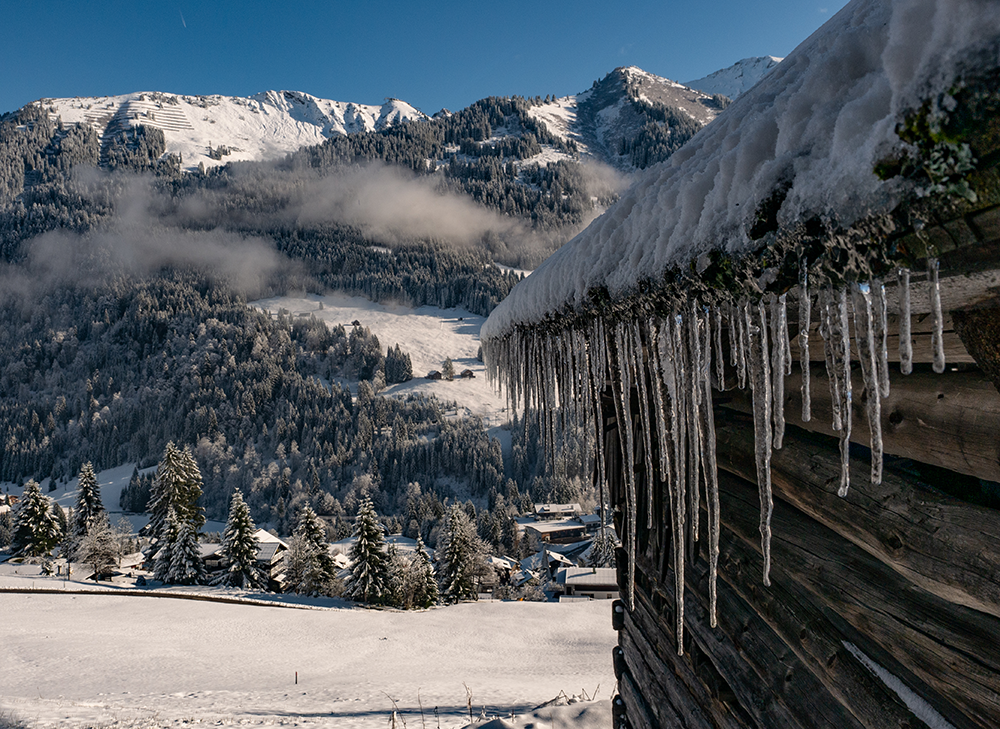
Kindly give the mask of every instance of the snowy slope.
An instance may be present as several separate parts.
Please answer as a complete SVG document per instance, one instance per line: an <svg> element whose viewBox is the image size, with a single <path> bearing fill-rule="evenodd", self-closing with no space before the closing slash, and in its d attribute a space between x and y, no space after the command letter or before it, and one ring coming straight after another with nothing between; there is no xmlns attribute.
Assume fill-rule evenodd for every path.
<svg viewBox="0 0 1000 729"><path fill-rule="evenodd" d="M733 65L692 81L685 82L686 86L699 90L708 94L723 94L731 99L735 99L751 88L774 68L783 59L772 56L762 56L742 59Z"/></svg>
<svg viewBox="0 0 1000 729"><path fill-rule="evenodd" d="M103 136L141 124L164 131L168 153L181 154L185 169L196 169L201 162L208 167L236 160L265 160L282 156L303 146L317 144L332 136L379 129L406 121L426 118L424 114L402 100L388 99L380 106L333 101L294 91L267 91L249 97L207 96L186 96L155 92L139 92L117 96L44 99L34 103L46 108L53 119L61 118L64 123L89 123ZM219 161L209 157L209 147L230 149Z"/></svg>
<svg viewBox="0 0 1000 729"><path fill-rule="evenodd" d="M616 640L608 601L578 603L481 602L414 612L355 609L308 610L110 595L0 594L0 614L18 619L0 621L0 718L9 711L33 727L166 727L198 725L287 725L351 729L388 727L394 700L408 726L450 729L468 724L465 685L471 691L474 714L509 715L553 699L559 692L596 694L607 702L615 686L611 652ZM609 704L605 704L603 723L586 722L577 727L610 726ZM0 576L0 584L13 586L16 576Z"/></svg>

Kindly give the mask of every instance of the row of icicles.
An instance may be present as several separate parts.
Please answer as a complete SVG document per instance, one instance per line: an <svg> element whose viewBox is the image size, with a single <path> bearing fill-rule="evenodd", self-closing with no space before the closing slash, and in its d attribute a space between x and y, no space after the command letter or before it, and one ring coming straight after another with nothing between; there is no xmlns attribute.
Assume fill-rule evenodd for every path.
<svg viewBox="0 0 1000 729"><path fill-rule="evenodd" d="M694 298L668 316L608 324L595 317L586 330L572 329L555 333L517 328L507 337L483 342L490 381L506 386L510 407L540 413L542 445L550 455L558 451L561 434L574 424L599 434L600 398L611 387L620 434L624 471L627 517L623 543L628 555L626 601L634 606L638 469L645 469L647 529L653 527L654 488L659 481L667 486L671 522L677 651L683 654L683 604L685 536L698 541L700 499L704 491L708 520L710 625L716 626L716 588L719 547L719 497L711 388L750 387L752 394L764 585L769 585L772 498L770 464L772 449L781 449L785 427L784 402L784 378L793 371L785 294L758 301L743 300L704 307ZM882 281L811 291L805 266L799 279L798 342L802 372L802 421L811 421L809 332L814 305L817 310L833 407L832 428L840 434L841 472L839 495L846 496L850 484L849 457L852 415L850 315L853 311L854 342L866 395L866 412L871 438L871 480L877 485L882 474L881 400L889 395L886 296ZM897 270L899 299L899 361L902 374L912 372L909 269ZM928 261L934 372L944 371L943 322L936 258ZM595 449L602 504L601 520L605 525L605 458L603 438ZM728 358L736 377L735 383L725 381L724 329L728 334ZM638 451L645 463L635 463Z"/></svg>

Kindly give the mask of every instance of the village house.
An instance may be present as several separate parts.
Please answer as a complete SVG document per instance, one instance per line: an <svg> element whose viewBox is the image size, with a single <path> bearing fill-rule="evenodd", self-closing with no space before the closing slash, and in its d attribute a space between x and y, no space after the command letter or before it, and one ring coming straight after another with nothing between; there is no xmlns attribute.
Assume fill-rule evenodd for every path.
<svg viewBox="0 0 1000 729"><path fill-rule="evenodd" d="M580 567L562 567L557 570L553 581L561 601L564 597L583 599L618 599L619 593L616 570L612 568Z"/></svg>
<svg viewBox="0 0 1000 729"><path fill-rule="evenodd" d="M268 589L279 592L283 590L284 572L284 560L289 547L286 542L262 529L258 529L254 536L258 543L256 559L258 566L268 577ZM208 572L217 572L225 569L226 563L221 551L221 545L216 543L202 543L200 546L202 559Z"/></svg>

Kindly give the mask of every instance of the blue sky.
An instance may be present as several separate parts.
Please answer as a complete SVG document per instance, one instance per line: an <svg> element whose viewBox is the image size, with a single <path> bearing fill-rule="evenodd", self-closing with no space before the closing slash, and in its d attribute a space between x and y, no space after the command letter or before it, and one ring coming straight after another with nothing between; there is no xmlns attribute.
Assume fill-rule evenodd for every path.
<svg viewBox="0 0 1000 729"><path fill-rule="evenodd" d="M586 0L509 0L501 4L447 1L427 3L369 0L279 3L250 0L153 1L23 0L4 3L0 20L0 112L10 111L41 97L95 96L154 90L188 94L247 95L269 89L293 89L336 100L375 104L390 96L404 99L426 112L461 108L486 95L563 95L582 91L617 66L631 65L680 81L700 77L750 55L785 55L845 4L842 0L728 0L680 3L668 0L615 3Z"/></svg>

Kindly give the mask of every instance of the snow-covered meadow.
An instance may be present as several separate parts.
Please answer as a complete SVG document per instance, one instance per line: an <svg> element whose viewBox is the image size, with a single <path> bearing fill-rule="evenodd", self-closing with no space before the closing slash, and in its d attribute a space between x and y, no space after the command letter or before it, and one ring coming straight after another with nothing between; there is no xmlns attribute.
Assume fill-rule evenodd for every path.
<svg viewBox="0 0 1000 729"><path fill-rule="evenodd" d="M387 726L395 704L408 727L460 727L469 724L466 687L470 690L474 718L519 715L564 693L596 697L603 701L565 706L542 722L526 717L515 726L610 726L610 697L614 688L610 602L557 603L480 602L413 612L337 607L308 610L104 594L0 593L0 710L32 727L242 725L280 725L354 728ZM4 569L0 582L5 588L33 581Z"/></svg>

